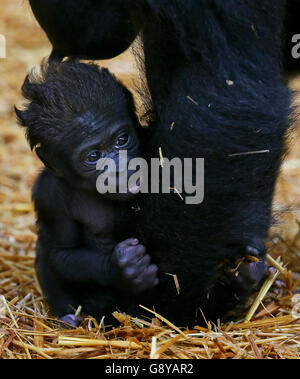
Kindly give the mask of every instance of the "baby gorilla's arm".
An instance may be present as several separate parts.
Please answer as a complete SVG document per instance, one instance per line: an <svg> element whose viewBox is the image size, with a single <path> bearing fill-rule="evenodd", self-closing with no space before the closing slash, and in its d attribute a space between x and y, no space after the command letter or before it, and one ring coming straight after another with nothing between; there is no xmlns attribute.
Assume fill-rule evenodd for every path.
<svg viewBox="0 0 300 379"><path fill-rule="evenodd" d="M158 284L157 274L158 270L157 266L150 263L150 256L145 254L146 248L135 239L129 239L117 245L113 251L105 249L97 251L84 248L61 249L50 252L51 262L53 266L62 279L75 284L97 284L104 287L107 286L113 287L123 292L129 292L134 294L138 294L151 289Z"/></svg>
<svg viewBox="0 0 300 379"><path fill-rule="evenodd" d="M55 282L70 284L70 287L81 285L98 285L104 287L109 287L137 294L152 288L157 284L157 267L150 264L150 256L145 254L147 250L135 239L129 239L118 244L112 240L103 244L98 240L94 248L88 247L82 234L85 217L82 214L85 207L79 203L75 206L69 203L68 199L72 198L68 188L60 181L49 170L45 170L39 177L34 187L33 196L38 217L39 232L37 267L40 281L43 285L44 292L49 293L53 292L50 280L43 280L43 277L50 277ZM101 213L101 206L97 203L97 212ZM65 286L61 285L61 291L66 293ZM73 218L82 219L80 224ZM74 209L79 210L74 217ZM100 223L97 228L102 228ZM56 294L59 299L56 288Z"/></svg>
<svg viewBox="0 0 300 379"><path fill-rule="evenodd" d="M40 284L54 314L63 321L76 327L80 321L73 312L82 302L77 297L78 288L99 286L99 291L109 288L115 288L121 292L136 295L151 289L158 284L157 274L158 268L150 263L150 256L145 254L146 250L136 239L129 239L117 245L105 246L94 249L80 247L80 230L75 222L62 216L50 228L49 224L40 228L40 237L37 252L38 256L36 266Z"/></svg>
<svg viewBox="0 0 300 379"><path fill-rule="evenodd" d="M81 229L75 221L60 213L59 216L41 225L39 234L42 238L38 241L40 245L37 266L44 266L42 271L51 270L61 281L76 285L84 285L95 284L104 287L111 287L126 292L138 294L144 291L152 289L158 282L157 276L158 268L154 265L150 265L150 256L146 254L146 248L136 239L129 239L116 245L114 241L109 244L101 245L96 249L92 249L82 246L80 239Z"/></svg>

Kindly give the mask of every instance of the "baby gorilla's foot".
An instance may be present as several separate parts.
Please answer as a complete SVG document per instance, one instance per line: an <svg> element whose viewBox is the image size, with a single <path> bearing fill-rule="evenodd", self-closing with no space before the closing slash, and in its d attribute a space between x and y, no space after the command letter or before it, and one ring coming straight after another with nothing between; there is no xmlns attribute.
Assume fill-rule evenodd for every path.
<svg viewBox="0 0 300 379"><path fill-rule="evenodd" d="M76 328L78 327L81 321L80 318L77 317L73 314L67 314L67 315L60 317L60 321L62 321L64 323Z"/></svg>
<svg viewBox="0 0 300 379"><path fill-rule="evenodd" d="M159 282L157 275L158 273L158 268L155 264L150 264L151 260L150 256L146 254L146 247L140 244L138 239L129 239L122 242L116 246L114 253L114 259L123 279L122 288L135 294L139 294L155 287Z"/></svg>

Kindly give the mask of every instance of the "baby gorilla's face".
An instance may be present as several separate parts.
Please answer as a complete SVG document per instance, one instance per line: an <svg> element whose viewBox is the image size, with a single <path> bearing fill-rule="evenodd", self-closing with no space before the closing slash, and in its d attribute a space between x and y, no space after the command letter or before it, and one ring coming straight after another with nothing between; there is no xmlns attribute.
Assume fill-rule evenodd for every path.
<svg viewBox="0 0 300 379"><path fill-rule="evenodd" d="M75 170L81 177L81 187L93 191L97 191L105 198L115 201L128 201L132 199L139 190L142 181L138 179L132 184L130 178L137 172L132 170L128 170L128 164L132 159L141 157L140 141L137 132L137 128L136 121L127 117L120 118L111 116L100 122L96 129L94 127L90 136L76 149L73 161L73 166ZM123 181L126 177L126 183Z"/></svg>
<svg viewBox="0 0 300 379"><path fill-rule="evenodd" d="M135 183L126 181L127 188L121 178L125 171L129 178L134 172L127 172L128 161L141 156L140 149L140 141L138 137L138 123L135 113L135 108L132 95L108 70L100 68L93 64L85 64L75 60L67 60L62 62L54 61L42 65L40 76L30 74L24 82L22 91L24 96L30 102L24 111L16 110L20 124L27 128L27 135L31 147L36 148L36 152L47 168L53 171L57 176L66 180L71 187L101 194L109 199L122 201L131 199L133 195L131 189L138 193L137 188L140 184L133 176ZM104 177L105 171L109 184L107 191L99 191L98 184ZM122 162L126 162L125 169L120 163L120 156ZM109 161L108 168L103 165ZM101 188L105 187L105 179ZM112 188L114 182L116 188Z"/></svg>

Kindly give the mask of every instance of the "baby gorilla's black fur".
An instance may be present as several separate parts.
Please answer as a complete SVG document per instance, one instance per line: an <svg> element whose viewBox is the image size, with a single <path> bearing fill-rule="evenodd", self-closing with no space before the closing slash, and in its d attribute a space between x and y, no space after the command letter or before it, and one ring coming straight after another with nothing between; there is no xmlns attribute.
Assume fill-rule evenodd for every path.
<svg viewBox="0 0 300 379"><path fill-rule="evenodd" d="M74 311L81 304L86 313L100 316L132 302L134 297L154 287L158 283L156 266L152 264L144 246L135 238L130 238L135 232L134 212L132 208L135 204L132 194L100 195L96 189L96 164L100 156L112 158L117 162L120 150L127 150L128 159L141 156L141 150L138 126L131 94L105 69L100 69L95 65L69 60L62 63L44 64L40 76L32 75L27 77L23 86L23 94L30 102L24 111L16 110L21 125L27 128L27 135L31 148L35 148L37 153L46 166L36 182L33 193L33 197L38 218L37 271L41 287L55 315L68 322L75 324Z"/></svg>

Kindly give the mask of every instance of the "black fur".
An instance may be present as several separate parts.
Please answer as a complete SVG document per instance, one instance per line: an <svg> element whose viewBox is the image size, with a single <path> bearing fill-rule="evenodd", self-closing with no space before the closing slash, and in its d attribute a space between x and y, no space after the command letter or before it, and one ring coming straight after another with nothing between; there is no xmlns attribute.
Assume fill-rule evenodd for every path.
<svg viewBox="0 0 300 379"><path fill-rule="evenodd" d="M247 246L256 246L264 257L263 241L267 238L271 219L271 208L275 184L284 150L285 140L290 124L290 113L291 95L284 83L282 61L282 41L285 12L284 3L280 0L244 0L237 2L233 0L138 0L122 2L128 6L128 13L124 14L119 11L117 20L122 24L127 17L134 30L140 28L145 51L145 72L157 120L152 129L152 134L148 144L147 157L157 157L160 146L166 158L180 157L205 158L205 201L198 206L187 206L176 193L171 195L150 195L140 202L141 212L139 225L140 233L145 239L152 258L160 270L160 284L150 297L143 297L143 304L153 306L168 318L180 324L198 322L199 308L209 317L218 317L238 303L234 296L237 289L233 287L225 287L218 283L220 265L226 259L234 261L247 254ZM97 15L99 25L93 24L95 31L101 30L101 24L108 28L105 12ZM168 273L177 275L181 289L179 296L173 282ZM89 58L99 58L100 50L89 50ZM78 45L67 40L68 47L60 54L67 55L70 48ZM36 15L41 11L41 7L31 1ZM128 40L125 33L125 40L114 46L118 50ZM51 10L52 0L42 6ZM81 3L73 1L71 12ZM108 42L99 36L99 46ZM80 31L89 38L87 27ZM64 35L57 33L58 39L64 41ZM51 26L57 34L54 22ZM99 0L97 5L107 3ZM91 10L97 11L96 4ZM112 26L111 36L115 30ZM126 306L125 311L131 310Z"/></svg>
<svg viewBox="0 0 300 379"><path fill-rule="evenodd" d="M136 35L136 30L130 22L131 10L126 1L122 0L75 0L47 0L47 2L36 0L29 0L30 4L37 19L43 27L55 49L51 58L58 58L62 56L79 56L82 58L88 58L92 56L95 58L108 59L122 53L133 41Z"/></svg>
<svg viewBox="0 0 300 379"><path fill-rule="evenodd" d="M266 239L271 220L271 209L274 187L284 148L285 137L289 127L290 103L290 93L281 76L281 40L284 12L282 1L195 1L147 1L145 12L148 16L144 28L145 67L149 86L157 116L157 121L149 147L149 155L157 155L160 146L166 157L205 157L205 201L198 206L186 206L176 194L172 196L149 196L148 201L154 213L143 224L155 246L153 257L162 271L177 274L181 285L181 297L171 296L171 289L162 292L167 296L155 306L167 315L177 314L179 320L188 316L186 310L201 306L207 315L220 315L233 298L223 293L224 302L217 302L211 293L209 305L204 298L216 282L218 264L225 258L235 259L245 254L246 246ZM182 305L183 314L178 314L177 303ZM161 285L170 286L165 278ZM248 155L243 153L265 151ZM170 127L175 121L175 126L172 131ZM172 254L172 259L164 259Z"/></svg>
<svg viewBox="0 0 300 379"><path fill-rule="evenodd" d="M69 60L64 64L48 64L46 60L42 65L40 72L33 72L27 76L22 87L22 94L30 103L26 110L18 113L20 121L23 126L31 126L27 130L27 136L32 149L39 144L48 143L57 148L61 142L65 146L65 138L70 142L78 143L89 136L97 126L93 122L110 110L116 108L122 103L126 103L126 107L135 115L135 109L133 99L129 91L118 82L107 69L102 68L99 70L98 66L91 64L81 64L76 61ZM89 128L82 127L88 120ZM74 133L74 120L76 120L76 133ZM94 116L94 120L89 116L87 112ZM72 141L67 137L72 134Z"/></svg>

